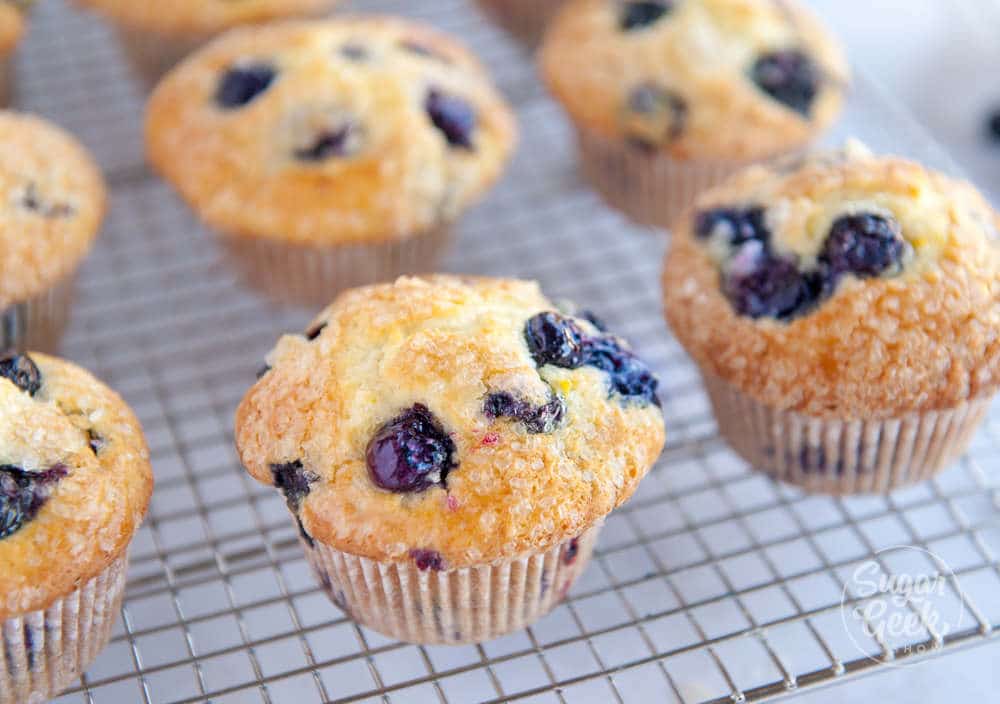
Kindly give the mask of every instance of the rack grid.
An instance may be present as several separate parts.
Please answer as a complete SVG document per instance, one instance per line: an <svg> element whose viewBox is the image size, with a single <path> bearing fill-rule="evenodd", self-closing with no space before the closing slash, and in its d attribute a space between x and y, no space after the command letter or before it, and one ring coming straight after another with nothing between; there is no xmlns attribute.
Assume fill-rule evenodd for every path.
<svg viewBox="0 0 1000 704"><path fill-rule="evenodd" d="M552 614L525 631L480 646L422 647L395 642L350 621L315 586L280 497L244 476L232 446L232 412L279 332L303 329L312 311L277 307L240 284L212 237L144 166L141 143L141 97L106 27L57 0L37 6L30 37L21 51L19 107L48 115L73 131L96 153L113 187L111 213L100 242L83 268L75 317L62 351L120 391L144 422L158 483L148 519L133 544L126 600L111 644L85 676L57 701L87 703L282 702L710 702L761 701L953 649L995 641L1000 628L1000 524L996 520L1000 497L1000 417L992 415L964 460L932 482L885 497L837 499L809 496L755 474L720 442L695 370L664 326L657 287L664 237L629 225L578 182L569 127L533 76L530 57L462 0L368 0L347 5L422 17L463 37L479 51L520 113L523 143L506 179L462 224L460 240L444 267L448 270L539 279L551 297L572 299L597 311L639 348L661 374L669 440L663 457L631 502L609 518L592 565ZM920 632L904 640L871 637L842 619L842 606L866 601L842 588L855 566L875 558L886 572L904 569L879 551L903 543L938 555L953 572L945 597L965 619L947 634L923 619ZM903 153L955 173L947 156L871 82L859 76L847 117L831 140L857 135L877 149Z"/></svg>

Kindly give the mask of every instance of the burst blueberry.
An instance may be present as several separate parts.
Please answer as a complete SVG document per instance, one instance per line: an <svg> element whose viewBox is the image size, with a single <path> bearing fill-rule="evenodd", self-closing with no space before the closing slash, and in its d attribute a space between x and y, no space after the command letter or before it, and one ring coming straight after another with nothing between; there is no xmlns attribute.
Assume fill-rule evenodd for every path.
<svg viewBox="0 0 1000 704"><path fill-rule="evenodd" d="M900 265L905 248L900 226L897 220L874 214L845 215L835 221L824 245L820 259L828 268L833 279L845 274L852 274L862 277L878 276Z"/></svg>
<svg viewBox="0 0 1000 704"><path fill-rule="evenodd" d="M270 64L260 63L231 67L223 76L217 88L215 96L216 103L221 107L227 109L236 109L246 106L269 88L277 76L275 69Z"/></svg>
<svg viewBox="0 0 1000 704"><path fill-rule="evenodd" d="M358 140L353 139L355 128L350 123L340 127L320 133L310 146L295 150L294 156L301 161L314 162L320 162L332 157L344 157L349 155L353 152L352 143Z"/></svg>
<svg viewBox="0 0 1000 704"><path fill-rule="evenodd" d="M758 206L752 206L745 208L719 208L698 213L695 222L695 234L700 238L705 239L715 236L718 232L734 247L750 240L759 240L766 243L770 238L770 233L765 222L764 209Z"/></svg>
<svg viewBox="0 0 1000 704"><path fill-rule="evenodd" d="M297 460L288 463L270 464L274 484L285 496L287 505L291 511L297 513L300 509L302 500L310 493L312 484L319 480L318 474L305 470L301 460Z"/></svg>
<svg viewBox="0 0 1000 704"><path fill-rule="evenodd" d="M371 479L378 487L395 492L419 492L437 484L444 485L448 473L455 465L453 458L455 451L454 443L429 409L421 404L416 404L380 428L369 442L366 453L367 465Z"/></svg>
<svg viewBox="0 0 1000 704"><path fill-rule="evenodd" d="M659 382L648 366L633 353L624 347L619 339L609 335L587 341L585 348L585 364L602 370L608 373L612 391L627 399L640 400L660 406L657 392Z"/></svg>
<svg viewBox="0 0 1000 704"><path fill-rule="evenodd" d="M437 571L441 571L445 569L445 562L442 555L436 551L425 549L413 549L408 553L414 561L418 569L422 571L430 570Z"/></svg>
<svg viewBox="0 0 1000 704"><path fill-rule="evenodd" d="M505 392L498 392L489 395L484 404L483 413L487 418L494 419L503 417L522 422L528 433L534 434L551 433L561 424L565 413L565 404L559 396L553 393L550 400L544 404L537 406Z"/></svg>
<svg viewBox="0 0 1000 704"><path fill-rule="evenodd" d="M756 264L745 270L729 272L724 278L723 289L738 314L753 318L770 317L787 320L808 311L817 303L822 292L822 282L818 273L802 273L793 260L768 254L759 258Z"/></svg>
<svg viewBox="0 0 1000 704"><path fill-rule="evenodd" d="M473 150L473 135L477 122L477 115L472 106L465 100L456 96L448 94L436 89L431 89L427 94L425 101L425 108L432 123L445 137L450 146L469 150Z"/></svg>
<svg viewBox="0 0 1000 704"><path fill-rule="evenodd" d="M660 145L674 141L684 133L688 115L688 106L685 100L675 93L653 83L643 83L633 89L629 94L625 119L625 128L632 143L647 149L654 149Z"/></svg>
<svg viewBox="0 0 1000 704"><path fill-rule="evenodd" d="M19 354L9 353L0 358L0 377L8 379L21 390L33 396L40 390L42 382L40 371L31 358L26 354Z"/></svg>
<svg viewBox="0 0 1000 704"><path fill-rule="evenodd" d="M583 364L583 333L577 324L571 319L554 312L543 312L529 319L525 327L525 338L532 357L539 366L547 364L574 370Z"/></svg>
<svg viewBox="0 0 1000 704"><path fill-rule="evenodd" d="M4 539L15 533L34 518L49 498L57 482L68 474L68 469L62 465L56 465L46 471L30 472L12 465L1 465L0 470L0 539Z"/></svg>
<svg viewBox="0 0 1000 704"><path fill-rule="evenodd" d="M657 22L673 9L673 2L669 0L650 1L639 0L624 2L620 18L620 26L623 31L630 31L645 28Z"/></svg>
<svg viewBox="0 0 1000 704"><path fill-rule="evenodd" d="M777 101L803 115L808 116L819 89L821 78L821 71L809 56L801 51L792 49L772 52L762 56L754 63L751 73L752 79L761 90Z"/></svg>

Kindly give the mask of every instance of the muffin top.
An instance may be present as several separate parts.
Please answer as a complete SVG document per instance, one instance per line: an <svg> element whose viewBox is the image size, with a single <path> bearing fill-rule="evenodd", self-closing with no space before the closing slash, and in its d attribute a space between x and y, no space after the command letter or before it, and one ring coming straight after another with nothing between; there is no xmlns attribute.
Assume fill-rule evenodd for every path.
<svg viewBox="0 0 1000 704"><path fill-rule="evenodd" d="M157 2L136 0L77 0L83 5L99 12L115 22L135 30L151 32L169 36L207 35L214 34L239 25L265 22L285 18L321 15L334 7L339 0L173 0Z"/></svg>
<svg viewBox="0 0 1000 704"><path fill-rule="evenodd" d="M317 244L402 239L451 221L497 179L512 149L515 132L514 118L476 60L457 43L425 26L393 18L373 17L313 22L298 22L232 31L172 70L154 93L148 109L146 134L150 160L211 226L231 234Z"/></svg>
<svg viewBox="0 0 1000 704"><path fill-rule="evenodd" d="M26 22L24 16L24 10L29 3L24 0L0 0L0 55L8 55L20 41L24 34Z"/></svg>
<svg viewBox="0 0 1000 704"><path fill-rule="evenodd" d="M608 139L628 141L646 152L664 152L677 159L730 160L759 159L801 146L832 122L841 108L848 71L839 48L810 13L791 0L572 0L554 21L541 49L541 65L548 86L577 124Z"/></svg>
<svg viewBox="0 0 1000 704"><path fill-rule="evenodd" d="M486 563L552 547L580 535L629 497L657 457L664 442L663 419L656 396L657 380L621 339L604 332L589 318L560 313L533 282L434 276L350 290L323 311L305 335L284 335L268 358L269 369L241 402L236 418L236 444L245 467L259 481L279 487L298 516L305 536L349 553L384 561L418 560L418 566L448 569Z"/></svg>
<svg viewBox="0 0 1000 704"><path fill-rule="evenodd" d="M841 151L747 170L698 199L695 210L676 225L664 276L666 314L676 335L700 365L767 405L821 417L879 419L944 408L993 393L1000 382L1000 249L997 215L973 187L898 158L875 156L856 143Z"/></svg>
<svg viewBox="0 0 1000 704"><path fill-rule="evenodd" d="M125 550L146 511L153 483L147 450L140 425L122 399L81 368L57 358L33 353L0 358L0 575L0 620L46 607L101 572Z"/></svg>
<svg viewBox="0 0 1000 704"><path fill-rule="evenodd" d="M0 308L39 295L75 269L90 247L103 219L106 199L104 182L99 170L83 147L64 131L36 117L0 110L0 221Z"/></svg>

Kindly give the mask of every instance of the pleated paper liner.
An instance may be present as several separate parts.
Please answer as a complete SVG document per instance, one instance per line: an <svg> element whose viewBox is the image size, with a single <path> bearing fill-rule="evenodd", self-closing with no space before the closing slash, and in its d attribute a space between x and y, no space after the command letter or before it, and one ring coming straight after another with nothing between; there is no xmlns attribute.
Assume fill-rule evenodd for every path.
<svg viewBox="0 0 1000 704"><path fill-rule="evenodd" d="M492 17L495 22L520 41L530 47L536 46L541 40L548 24L558 12L564 3L564 0L478 0L479 5Z"/></svg>
<svg viewBox="0 0 1000 704"><path fill-rule="evenodd" d="M588 565L600 528L598 524L576 539L557 546L548 551L490 565L440 571L419 569L413 559L403 563L384 563L342 552L316 541L311 546L302 540L306 555L327 595L359 623L386 635L406 642L428 644L461 644L487 641L524 628L545 615L564 598L570 587Z"/></svg>
<svg viewBox="0 0 1000 704"><path fill-rule="evenodd" d="M950 465L964 453L988 411L992 398L974 399L948 409L910 414L897 418L878 420L840 420L811 417L797 413L777 410L755 400L714 375L703 375L722 437L751 465L775 478L797 486L809 492L837 495L885 493L929 479Z"/></svg>
<svg viewBox="0 0 1000 704"><path fill-rule="evenodd" d="M22 302L15 303L0 311L0 352L35 350L45 352L55 352L68 321L75 288L75 275L71 275L42 294Z"/></svg>
<svg viewBox="0 0 1000 704"><path fill-rule="evenodd" d="M584 176L605 202L641 225L668 228L690 207L701 192L724 181L727 177L755 162L735 161L683 161L655 151L648 151L626 141L609 139L582 127L577 133L581 157L581 166Z"/></svg>
<svg viewBox="0 0 1000 704"><path fill-rule="evenodd" d="M46 609L7 619L2 624L2 648L0 652L0 704L41 704L54 697L78 677L108 644L113 626L121 607L127 568L127 555L123 554L101 573L70 594L58 600Z"/></svg>
<svg viewBox="0 0 1000 704"><path fill-rule="evenodd" d="M15 74L14 57L11 55L0 57L0 109L5 108L9 108L13 102L15 89Z"/></svg>
<svg viewBox="0 0 1000 704"><path fill-rule="evenodd" d="M452 228L445 226L401 240L374 243L321 246L300 245L261 238L223 236L222 241L232 260L246 281L272 298L281 302L321 307L330 303L337 293L352 287L393 280L402 274L433 272L452 238Z"/></svg>

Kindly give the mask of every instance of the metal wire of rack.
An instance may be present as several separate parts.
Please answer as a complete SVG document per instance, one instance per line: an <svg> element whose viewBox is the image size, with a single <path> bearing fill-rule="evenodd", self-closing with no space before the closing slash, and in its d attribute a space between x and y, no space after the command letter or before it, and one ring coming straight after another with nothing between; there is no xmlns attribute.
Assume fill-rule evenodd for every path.
<svg viewBox="0 0 1000 704"><path fill-rule="evenodd" d="M878 670L895 659L913 659L994 640L1000 630L1000 529L995 518L1000 499L1000 418L992 416L967 457L937 480L888 496L837 500L806 495L753 473L720 442L696 373L662 323L657 282L663 238L630 226L578 182L569 130L534 78L529 58L462 0L370 0L357 6L423 17L462 36L481 53L520 112L524 142L505 182L463 223L461 239L445 268L464 272L538 278L553 297L573 299L598 311L636 344L662 375L669 440L664 456L630 503L609 518L592 566L553 613L526 631L473 647L421 647L398 643L353 623L315 587L280 497L245 477L232 447L232 411L279 332L303 327L312 312L276 307L240 285L211 237L142 165L140 98L107 28L56 0L38 5L30 38L20 54L20 107L48 115L78 134L96 152L114 188L111 214L100 243L84 267L75 318L62 353L91 369L123 394L140 416L148 436L158 484L148 519L133 544L126 601L110 647L59 702L117 703L254 702L538 702L759 701ZM923 618L920 633L903 643L850 630L841 616L844 579L856 565L899 543L917 546L942 557L954 573L948 596L969 618L946 634ZM834 141L855 133L879 149L903 153L954 172L946 155L863 77ZM865 600L849 592L848 605Z"/></svg>

